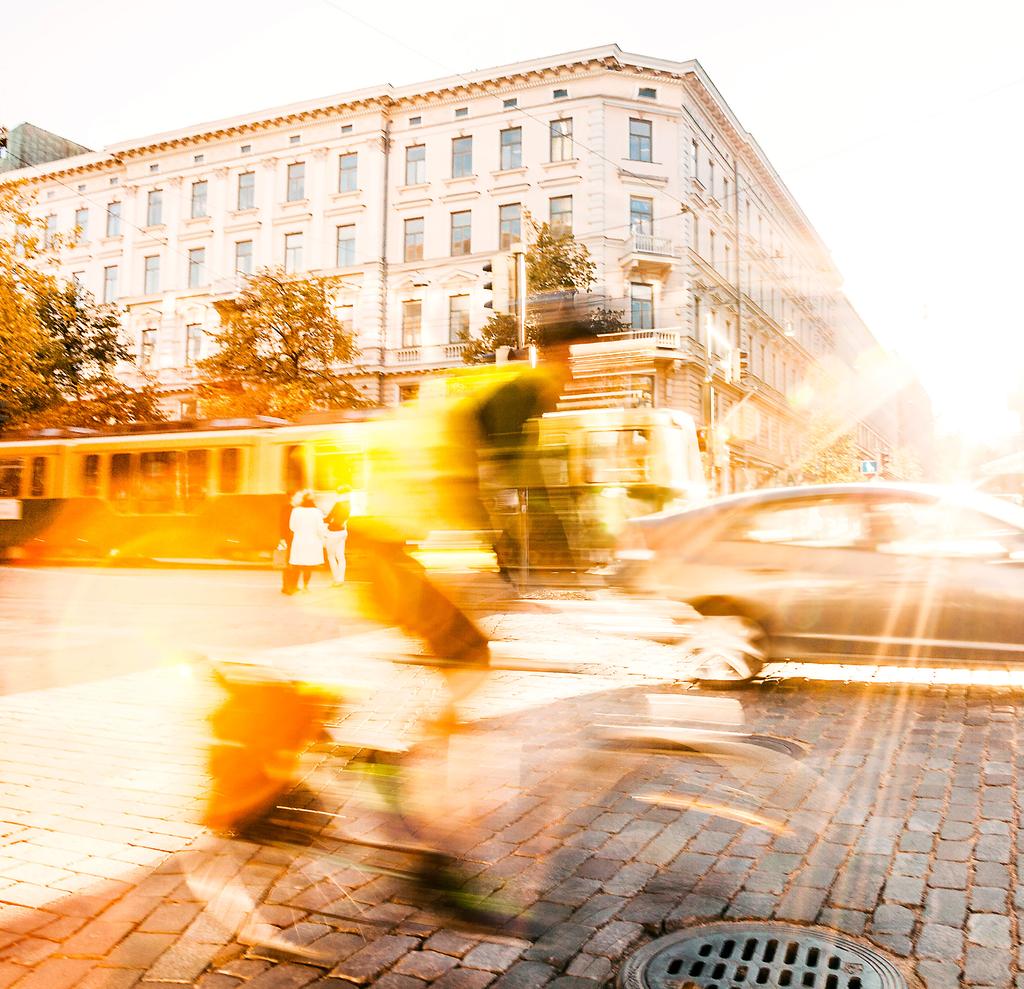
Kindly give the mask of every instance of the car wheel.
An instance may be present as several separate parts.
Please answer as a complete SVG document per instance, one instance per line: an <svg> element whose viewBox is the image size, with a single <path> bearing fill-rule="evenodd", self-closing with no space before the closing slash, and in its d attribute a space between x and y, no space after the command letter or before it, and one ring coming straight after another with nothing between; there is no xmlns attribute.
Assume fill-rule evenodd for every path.
<svg viewBox="0 0 1024 989"><path fill-rule="evenodd" d="M755 621L739 615L707 615L694 625L693 631L686 643L688 678L708 688L727 689L743 686L755 678L762 670L764 663L763 643L764 631Z"/></svg>

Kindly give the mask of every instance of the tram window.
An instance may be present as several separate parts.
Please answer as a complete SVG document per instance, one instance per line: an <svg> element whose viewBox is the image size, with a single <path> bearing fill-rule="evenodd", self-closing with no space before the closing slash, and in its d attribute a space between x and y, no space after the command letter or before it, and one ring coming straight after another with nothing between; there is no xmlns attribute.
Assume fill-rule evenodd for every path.
<svg viewBox="0 0 1024 989"><path fill-rule="evenodd" d="M593 484L611 484L616 485L644 483L650 480L649 471L651 448L651 435L648 429L620 429L587 433L586 450L586 482Z"/></svg>
<svg viewBox="0 0 1024 989"><path fill-rule="evenodd" d="M225 448L220 451L220 480L219 489L221 493L235 493L239 490L240 469L240 450L236 448Z"/></svg>
<svg viewBox="0 0 1024 989"><path fill-rule="evenodd" d="M284 467L283 478L285 490L291 492L303 489L306 485L306 474L303 448L299 445L292 445L284 447Z"/></svg>
<svg viewBox="0 0 1024 989"><path fill-rule="evenodd" d="M314 487L321 491L333 491L343 484L355 489L361 487L359 474L362 463L361 453L317 452L315 457L314 472Z"/></svg>
<svg viewBox="0 0 1024 989"><path fill-rule="evenodd" d="M178 493L178 482L177 473L178 459L175 451L148 451L140 455L140 506L144 511L165 512L173 510Z"/></svg>
<svg viewBox="0 0 1024 989"><path fill-rule="evenodd" d="M191 449L186 452L186 469L184 474L185 496L188 500L200 500L206 497L208 492L208 451L204 449Z"/></svg>
<svg viewBox="0 0 1024 989"><path fill-rule="evenodd" d="M19 497L21 488L22 461L17 459L0 460L0 497Z"/></svg>
<svg viewBox="0 0 1024 989"><path fill-rule="evenodd" d="M46 459L43 457L34 457L32 463L30 491L32 497L43 497L45 494L46 470Z"/></svg>
<svg viewBox="0 0 1024 989"><path fill-rule="evenodd" d="M131 454L125 453L112 454L110 465L110 497L113 502L126 502L131 494Z"/></svg>
<svg viewBox="0 0 1024 989"><path fill-rule="evenodd" d="M94 497L99 494L100 470L100 458L98 454L89 454L84 457L83 462L82 485L82 495L88 497Z"/></svg>

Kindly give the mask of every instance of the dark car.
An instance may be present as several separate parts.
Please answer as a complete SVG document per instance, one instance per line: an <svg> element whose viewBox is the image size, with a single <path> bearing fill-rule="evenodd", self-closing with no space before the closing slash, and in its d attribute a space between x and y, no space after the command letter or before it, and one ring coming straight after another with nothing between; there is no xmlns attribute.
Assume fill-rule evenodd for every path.
<svg viewBox="0 0 1024 989"><path fill-rule="evenodd" d="M628 523L619 552L615 578L626 589L675 598L714 620L695 623L691 644L694 678L707 682L738 682L755 677L766 661L787 659L854 662L933 661L960 663L1024 662L1024 509L1002 500L972 492L914 485L873 483L764 490L721 498L694 509L643 517Z"/></svg>

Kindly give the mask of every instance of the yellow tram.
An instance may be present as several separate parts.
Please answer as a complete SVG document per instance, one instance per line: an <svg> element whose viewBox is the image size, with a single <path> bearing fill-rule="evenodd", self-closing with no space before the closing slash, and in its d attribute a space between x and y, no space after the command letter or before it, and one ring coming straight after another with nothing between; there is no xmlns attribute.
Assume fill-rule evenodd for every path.
<svg viewBox="0 0 1024 989"><path fill-rule="evenodd" d="M373 510L369 449L374 436L392 417L356 412L295 423L266 419L173 423L136 431L102 433L51 429L32 434L0 436L0 557L17 560L135 560L198 559L267 560L280 537L280 521L287 493L311 487L326 507L340 484L351 488L354 515ZM679 412L657 409L598 409L545 415L532 423L537 470L530 475L530 523L542 545L546 517L568 517L570 530L550 561L535 560L536 565L567 566L599 562L621 519L700 499L706 494L693 422ZM494 496L496 526L503 526L502 506L509 502Z"/></svg>

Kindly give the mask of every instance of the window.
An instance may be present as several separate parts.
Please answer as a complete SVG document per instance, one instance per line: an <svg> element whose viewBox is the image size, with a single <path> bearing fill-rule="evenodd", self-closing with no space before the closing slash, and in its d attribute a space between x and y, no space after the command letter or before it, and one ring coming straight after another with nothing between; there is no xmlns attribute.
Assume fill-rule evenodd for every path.
<svg viewBox="0 0 1024 989"><path fill-rule="evenodd" d="M44 246L48 247L52 246L57 234L57 218L56 214L50 214L45 217L44 236Z"/></svg>
<svg viewBox="0 0 1024 989"><path fill-rule="evenodd" d="M355 264L355 225L350 224L337 227L336 256L336 267L347 267Z"/></svg>
<svg viewBox="0 0 1024 989"><path fill-rule="evenodd" d="M193 157L193 162L197 164L204 162L205 158L204 154L195 154Z"/></svg>
<svg viewBox="0 0 1024 989"><path fill-rule="evenodd" d="M335 312L335 317L340 324L345 334L352 335L354 331L354 305L350 304L343 304L336 307Z"/></svg>
<svg viewBox="0 0 1024 989"><path fill-rule="evenodd" d="M724 535L725 540L790 545L819 548L838 548L858 545L863 541L864 520L862 508L857 504L818 498L811 502L786 502L746 513Z"/></svg>
<svg viewBox="0 0 1024 989"><path fill-rule="evenodd" d="M567 89L562 88L558 88L553 90L553 94L552 95L553 99L563 99L568 97Z"/></svg>
<svg viewBox="0 0 1024 989"><path fill-rule="evenodd" d="M121 225L122 205L120 201L115 201L108 204L107 210L106 233L106 237L115 237L121 235Z"/></svg>
<svg viewBox="0 0 1024 989"><path fill-rule="evenodd" d="M573 122L571 118L567 118L550 121L550 161L554 162L572 160L574 155L573 148Z"/></svg>
<svg viewBox="0 0 1024 989"><path fill-rule="evenodd" d="M639 98L652 99L657 99L657 89L650 87L640 87L638 94Z"/></svg>
<svg viewBox="0 0 1024 989"><path fill-rule="evenodd" d="M21 459L0 459L0 497L11 498L20 497L21 485L22 463Z"/></svg>
<svg viewBox="0 0 1024 989"><path fill-rule="evenodd" d="M115 302L118 297L118 266L106 266L104 270L102 302L106 304Z"/></svg>
<svg viewBox="0 0 1024 989"><path fill-rule="evenodd" d="M109 186L115 186L119 184L119 177L114 176L109 179Z"/></svg>
<svg viewBox="0 0 1024 989"><path fill-rule="evenodd" d="M422 302L418 300L403 301L402 308L402 347L408 347L419 346L421 335Z"/></svg>
<svg viewBox="0 0 1024 989"><path fill-rule="evenodd" d="M730 276L731 270L731 250L729 245L725 244L723 247L723 252L724 256L723 261L723 272L728 280Z"/></svg>
<svg viewBox="0 0 1024 989"><path fill-rule="evenodd" d="M290 233L285 235L285 269L287 273L295 273L302 270L303 258L303 233Z"/></svg>
<svg viewBox="0 0 1024 989"><path fill-rule="evenodd" d="M499 207L499 250L506 251L510 249L512 244L521 240L521 206L518 202Z"/></svg>
<svg viewBox="0 0 1024 989"><path fill-rule="evenodd" d="M139 508L144 511L157 513L173 511L178 494L178 455L176 451L146 451L139 455L139 483L138 490L140 501Z"/></svg>
<svg viewBox="0 0 1024 989"><path fill-rule="evenodd" d="M159 163L149 164L149 170L151 173L155 173L159 171Z"/></svg>
<svg viewBox="0 0 1024 989"><path fill-rule="evenodd" d="M305 182L305 162L296 162L287 165L287 201L292 202L303 200L305 196L304 186Z"/></svg>
<svg viewBox="0 0 1024 989"><path fill-rule="evenodd" d="M87 207L83 207L75 210L75 226L78 230L77 236L79 241L88 241L88 227L89 211Z"/></svg>
<svg viewBox="0 0 1024 989"><path fill-rule="evenodd" d="M152 295L158 293L160 286L160 260L159 256L150 256L144 258L144 295Z"/></svg>
<svg viewBox="0 0 1024 989"><path fill-rule="evenodd" d="M147 200L147 216L146 220L147 226L153 226L162 224L162 190L152 190L148 193Z"/></svg>
<svg viewBox="0 0 1024 989"><path fill-rule="evenodd" d="M463 118L468 116L469 112L468 107L463 107L455 109L454 116L457 118Z"/></svg>
<svg viewBox="0 0 1024 989"><path fill-rule="evenodd" d="M197 218L206 217L209 215L207 204L208 182L204 180L192 183L191 193L191 218Z"/></svg>
<svg viewBox="0 0 1024 989"><path fill-rule="evenodd" d="M142 329L140 344L140 366L145 367L151 366L156 345L156 328L152 327Z"/></svg>
<svg viewBox="0 0 1024 989"><path fill-rule="evenodd" d="M345 192L354 191L358 188L357 181L357 167L358 157L357 153L349 153L339 156L338 192Z"/></svg>
<svg viewBox="0 0 1024 989"><path fill-rule="evenodd" d="M503 101L503 109L509 109L517 107L518 103L517 98L508 98Z"/></svg>
<svg viewBox="0 0 1024 989"><path fill-rule="evenodd" d="M253 273L253 242L249 240L237 242L235 246L235 269L237 273L242 274L249 275Z"/></svg>
<svg viewBox="0 0 1024 989"><path fill-rule="evenodd" d="M572 196L551 197L549 218L551 234L556 237L572 235L573 215Z"/></svg>
<svg viewBox="0 0 1024 989"><path fill-rule="evenodd" d="M301 135L291 135L289 138L289 143L292 145L298 145L301 141Z"/></svg>
<svg viewBox="0 0 1024 989"><path fill-rule="evenodd" d="M252 144L245 144L240 146L240 154L247 154L251 153L252 149Z"/></svg>
<svg viewBox="0 0 1024 989"><path fill-rule="evenodd" d="M715 161L709 158L708 167L708 191L711 197L715 197Z"/></svg>
<svg viewBox="0 0 1024 989"><path fill-rule="evenodd" d="M522 161L522 130L519 126L501 131L500 142L500 170L507 170L521 167Z"/></svg>
<svg viewBox="0 0 1024 989"><path fill-rule="evenodd" d="M723 177L722 184L722 202L728 211L729 206L730 186L730 182L727 177Z"/></svg>
<svg viewBox="0 0 1024 989"><path fill-rule="evenodd" d="M186 324L186 338L185 361L186 366L191 366L197 363L201 359L202 353L203 331L202 324L196 323Z"/></svg>
<svg viewBox="0 0 1024 989"><path fill-rule="evenodd" d="M404 403L414 401L418 398L419 392L419 383L408 383L398 385L398 399L399 403Z"/></svg>
<svg viewBox="0 0 1024 989"><path fill-rule="evenodd" d="M690 166L690 172L692 178L699 180L699 146L696 139L691 139Z"/></svg>
<svg viewBox="0 0 1024 989"><path fill-rule="evenodd" d="M244 172L239 174L238 178L237 197L237 210L243 210L252 209L255 205L255 172Z"/></svg>
<svg viewBox="0 0 1024 989"><path fill-rule="evenodd" d="M649 198L630 196L630 228L633 233L648 234L653 233L653 199Z"/></svg>
<svg viewBox="0 0 1024 989"><path fill-rule="evenodd" d="M188 282L189 288L196 288L205 284L206 279L205 274L205 248L194 248L189 250L188 255Z"/></svg>
<svg viewBox="0 0 1024 989"><path fill-rule="evenodd" d="M449 297L449 342L454 343L460 342L468 335L470 326L469 305L469 295L458 295Z"/></svg>
<svg viewBox="0 0 1024 989"><path fill-rule="evenodd" d="M83 457L82 472L82 495L89 497L94 497L98 495L100 483L100 458L98 454L89 454Z"/></svg>
<svg viewBox="0 0 1024 989"><path fill-rule="evenodd" d="M426 184L425 145L417 145L406 148L406 162L405 181L406 185Z"/></svg>
<svg viewBox="0 0 1024 989"><path fill-rule="evenodd" d="M422 260L423 256L424 236L424 218L405 219L404 224L404 261Z"/></svg>
<svg viewBox="0 0 1024 989"><path fill-rule="evenodd" d="M631 291L631 328L648 330L654 328L653 293L653 285L639 283L632 283L630 287Z"/></svg>
<svg viewBox="0 0 1024 989"><path fill-rule="evenodd" d="M652 162L652 122L644 120L632 118L629 121L629 160Z"/></svg>
<svg viewBox="0 0 1024 989"><path fill-rule="evenodd" d="M409 118L409 126L417 126L421 125L422 121L422 117L418 115Z"/></svg>
<svg viewBox="0 0 1024 989"><path fill-rule="evenodd" d="M452 163L451 174L453 178L471 176L473 172L472 155L472 137L458 137L452 139Z"/></svg>
<svg viewBox="0 0 1024 989"><path fill-rule="evenodd" d="M451 252L452 256L471 254L471 211L459 211L451 214Z"/></svg>
<svg viewBox="0 0 1024 989"><path fill-rule="evenodd" d="M45 494L46 480L46 458L42 457L34 457L32 463L30 485L30 495L33 497L43 497Z"/></svg>
<svg viewBox="0 0 1024 989"><path fill-rule="evenodd" d="M109 496L112 501L123 502L129 498L132 492L132 455L127 453L116 453L111 456L109 472Z"/></svg>
<svg viewBox="0 0 1024 989"><path fill-rule="evenodd" d="M716 267L716 240L715 233L713 230L708 232L709 256L709 261L712 267Z"/></svg>
<svg viewBox="0 0 1024 989"><path fill-rule="evenodd" d="M209 463L209 451L202 449L191 449L185 452L184 470L179 480L180 488L174 495L182 495L188 504L204 498L208 495Z"/></svg>
<svg viewBox="0 0 1024 989"><path fill-rule="evenodd" d="M236 448L225 448L220 451L220 468L219 489L221 493L235 493L239 490L240 472L240 450Z"/></svg>

